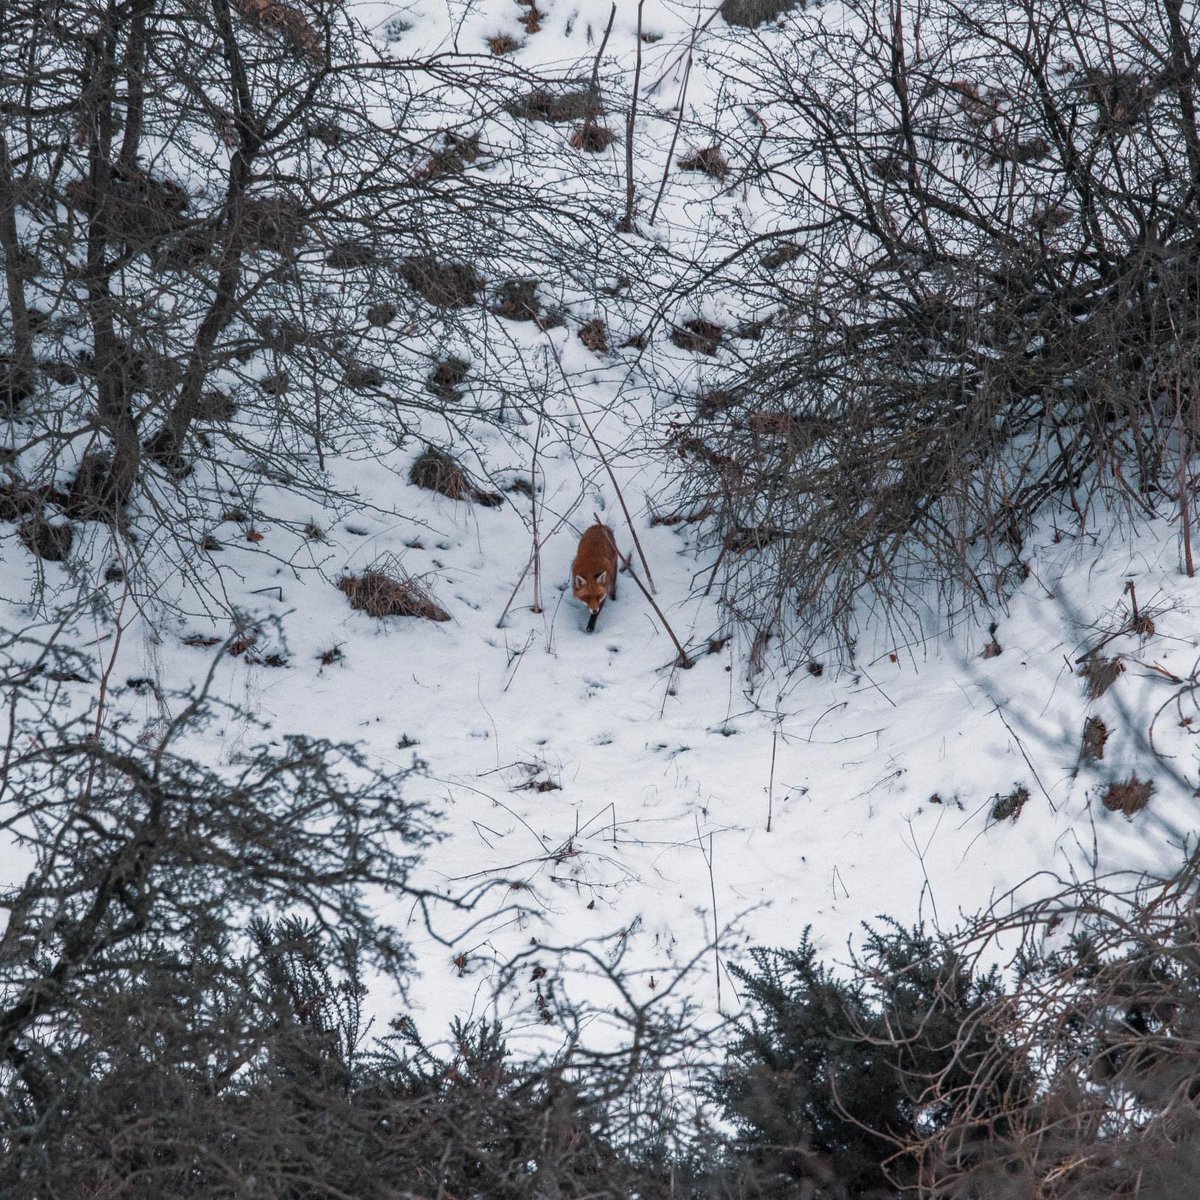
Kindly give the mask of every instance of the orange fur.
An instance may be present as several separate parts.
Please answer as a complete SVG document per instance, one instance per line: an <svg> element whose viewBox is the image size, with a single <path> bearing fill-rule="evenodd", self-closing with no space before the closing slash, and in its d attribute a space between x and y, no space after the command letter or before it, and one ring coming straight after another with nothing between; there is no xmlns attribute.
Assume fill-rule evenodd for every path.
<svg viewBox="0 0 1200 1200"><path fill-rule="evenodd" d="M595 524L586 530L582 536L572 567L573 596L584 604L594 616L599 613L606 599L617 599L617 582L618 556L613 532L607 525Z"/></svg>

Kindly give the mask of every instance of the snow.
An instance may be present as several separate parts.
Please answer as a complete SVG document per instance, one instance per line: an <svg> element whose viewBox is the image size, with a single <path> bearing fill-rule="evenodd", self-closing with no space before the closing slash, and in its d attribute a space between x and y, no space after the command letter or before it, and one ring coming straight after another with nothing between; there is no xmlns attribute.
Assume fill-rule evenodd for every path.
<svg viewBox="0 0 1200 1200"><path fill-rule="evenodd" d="M1154 665L1187 679L1200 658L1189 610L1198 586L1176 572L1173 530L1159 523L1093 557L1049 542L1033 555L1042 581L1029 579L996 622L1000 656L981 658L987 639L978 622L814 676L749 684L738 638L681 671L668 636L628 578L589 637L584 612L564 588L575 536L565 527L545 545L544 612L533 613L528 579L500 629L496 624L529 552L521 497L501 511L480 509L407 487L390 501L411 517L402 523L366 514L329 531L323 574L293 571L260 552L274 540L269 516L257 547L229 538L229 596L250 612L277 616L288 666L278 669L227 656L219 665L217 698L250 710L274 735L299 731L361 744L374 760L401 770L420 764L405 791L438 807L445 838L427 852L417 881L447 895L476 897L472 911L435 913L439 943L405 909L388 913L414 943L421 974L412 984L409 1012L435 1033L449 1014L487 1011L493 985L517 956L533 954L552 978L505 997L512 1023L537 1020L522 1004L552 983L594 1000L595 973L572 979L570 959L532 949L619 935L624 963L642 997L696 956L688 993L715 1021L718 978L704 949L719 930L722 962L738 961L749 944L793 945L808 924L833 954L878 914L945 928L1014 890L1025 899L1052 889L1056 880L1133 868L1170 870L1194 824L1194 799L1154 764L1145 742L1148 715L1178 691L1185 705L1161 733L1185 773L1196 766L1191 730L1177 723L1194 710L1190 688L1173 685ZM381 553L396 553L412 573L427 573L453 620L442 625L354 613L328 579ZM156 617L148 607L121 644L114 679L149 677L175 687L200 681L213 651L183 645L181 637L209 626ZM1107 648L1128 656L1128 668L1104 697L1090 703L1073 667L1092 623L1108 628L1128 578L1135 578L1144 606L1170 604L1149 640L1126 634ZM644 528L639 530L668 620L696 647L722 627L716 603L688 597L696 564L671 530ZM1102 783L1135 769L1158 784L1149 809L1130 820L1099 805ZM1113 733L1102 764L1079 764L1079 734L1088 712L1102 714ZM546 462L546 507L567 506L579 486L572 462ZM228 762L257 729L233 721L218 730L206 753ZM153 693L117 688L118 705L152 728L163 715ZM991 820L992 797L1026 785L1030 798L1016 820ZM608 496L601 495L623 550L630 544ZM736 1009L733 981L722 978L722 1005ZM380 1019L393 1012L394 998L376 995ZM318 659L335 645L342 656L330 666Z"/></svg>

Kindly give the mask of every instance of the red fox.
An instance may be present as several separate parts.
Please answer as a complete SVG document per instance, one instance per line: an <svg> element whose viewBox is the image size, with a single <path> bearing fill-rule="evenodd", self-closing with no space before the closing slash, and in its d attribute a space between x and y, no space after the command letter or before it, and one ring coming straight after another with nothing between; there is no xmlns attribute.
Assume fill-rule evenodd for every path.
<svg viewBox="0 0 1200 1200"><path fill-rule="evenodd" d="M593 633L597 618L607 598L617 599L617 586L618 553L612 529L598 522L583 533L572 568L573 595L589 609L591 615L586 629Z"/></svg>

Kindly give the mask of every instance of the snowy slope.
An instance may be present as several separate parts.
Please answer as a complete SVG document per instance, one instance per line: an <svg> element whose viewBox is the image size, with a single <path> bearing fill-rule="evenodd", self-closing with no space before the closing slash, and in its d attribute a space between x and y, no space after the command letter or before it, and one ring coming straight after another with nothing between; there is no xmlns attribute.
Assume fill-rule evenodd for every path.
<svg viewBox="0 0 1200 1200"><path fill-rule="evenodd" d="M299 730L360 743L379 762L421 766L407 790L440 808L445 839L428 852L420 881L459 897L492 883L469 914L446 910L435 921L448 946L429 938L409 911L391 913L414 940L422 973L412 992L416 1009L436 1032L450 1011L481 1013L509 961L538 942L553 946L613 935L645 996L723 931L722 959L748 943L792 944L808 923L833 951L878 913L951 926L1021 884L1026 897L1053 889L1055 879L1127 868L1170 868L1194 825L1194 800L1151 757L1145 739L1154 710L1180 695L1154 734L1183 772L1195 768L1191 691L1155 667L1187 680L1200 657L1190 612L1199 587L1176 572L1174 534L1166 525L1145 528L1128 550L1042 546L1037 569L997 621L998 656L982 657L990 636L974 621L915 646L879 646L856 667L750 687L737 638L684 672L673 665L674 648L643 597L623 578L620 600L607 607L593 636L563 586L575 536L565 528L545 547L545 611L531 612L531 583L523 584L502 628L496 625L529 552L522 512L478 509L406 486L389 500L412 517L404 522L358 517L329 531L320 573L295 573L229 538L231 599L260 615L277 617L282 640L265 631L258 662L228 656L219 665L217 696L252 711L272 735ZM116 704L152 731L173 703L135 681L154 678L163 692L200 681L213 651L184 644L184 637L228 629L199 619L158 623L149 609L125 633L116 670ZM430 579L453 620L440 625L353 613L329 579L387 552ZM647 529L643 510L635 515L669 621L695 647L722 629L716 603L687 598L697 564L670 529ZM1115 619L1127 578L1160 609L1151 639L1125 634L1105 649L1127 656L1125 671L1102 699L1089 701L1073 662ZM1158 785L1149 808L1131 819L1099 803L1106 782L1135 770ZM1102 716L1112 732L1102 764L1079 766L1079 738L1088 713ZM543 983L520 976L529 1003L540 988L571 985L600 1000L604 986L557 976L571 967L547 950ZM227 762L263 732L234 722L196 752ZM702 955L689 992L715 1018L718 982L712 956ZM546 504L579 490L573 464L547 464ZM1024 784L1030 796L1017 819L993 820L993 797ZM721 1005L737 1006L731 980L723 978ZM286 667L263 665L273 651L286 656ZM270 520L257 524L270 548Z"/></svg>

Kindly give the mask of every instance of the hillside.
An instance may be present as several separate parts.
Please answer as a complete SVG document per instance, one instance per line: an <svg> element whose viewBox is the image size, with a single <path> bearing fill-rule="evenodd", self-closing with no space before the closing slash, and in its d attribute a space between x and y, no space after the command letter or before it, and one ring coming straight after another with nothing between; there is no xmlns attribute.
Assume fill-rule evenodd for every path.
<svg viewBox="0 0 1200 1200"><path fill-rule="evenodd" d="M758 651L713 582L714 551L696 545L693 524L656 524L680 486L679 467L660 452L695 394L736 371L744 341L707 355L668 336L679 313L698 312L727 328L757 313L752 293L737 291L723 256L730 244L779 223L768 192L676 168L684 151L714 137L738 139L734 63L768 55L792 29L751 34L710 15L649 5L615 14L546 4L534 32L519 6L499 1L446 12L365 7L357 15L389 55L484 54L487 38L509 34L521 44L502 60L517 89L525 77L584 78L595 66L607 92L627 103L634 69L645 82L633 156L639 196L662 192L653 223L605 248L606 255L660 258L659 275L721 262L721 273L668 307L647 275L622 296L583 299L563 277L544 284L566 304L561 325L468 311L454 316L478 398L528 389L540 397L537 413L504 423L410 414L396 447L381 428L327 461L327 479L342 500L258 478L202 518L216 546L182 575L161 559L101 589L109 608L70 627L109 678L107 704L151 741L208 669L234 613L256 640L216 661L212 695L242 710L194 745L197 756L230 764L253 739L301 732L360 744L373 761L407 771L406 794L435 804L444 838L424 856L422 881L448 896L474 898L470 913L434 912L440 945L395 911L418 950L415 1005L436 1027L448 1011L481 1013L509 962L536 941L553 948L599 938L647 988L698 956L687 988L710 1013L737 1011L736 989L715 967L751 943L789 945L808 924L833 952L880 913L952 929L962 915L1096 873L1171 866L1188 836L1193 582L1180 576L1178 533L1167 521L1099 514L1087 536L1061 539L1059 514L1048 510L1024 546L1027 577L1004 601L946 614L942 597L929 589L905 625L864 609L855 646L827 637L826 652L798 664ZM488 150L477 168L584 195L592 210L621 202L624 138L592 156L571 147L568 127L498 114L456 122ZM696 663L684 671L661 621L628 578L591 637L565 585L577 533L600 514L633 553L617 483L654 576L658 603ZM52 614L112 551L105 525L87 525L69 564L40 564L11 541L4 552L9 629ZM424 579L451 619L442 624L353 613L335 582L374 564ZM428 492L406 481L425 440L452 446L476 477L504 490L497 509ZM1132 817L1104 808L1104 789L1135 774L1156 784L1150 807ZM1076 668L1090 648L1125 667L1111 690L1092 701ZM1086 718L1101 717L1110 735L1100 762L1080 760ZM1154 621L1150 637L1131 632L1127 580ZM530 555L537 520L543 611L535 611ZM547 949L548 986L581 987ZM600 318L610 344L589 349L580 331ZM403 352L419 355L437 325L411 332ZM837 8L804 18L837 27ZM95 683L78 684L77 703L95 699ZM1023 799L998 820L997 799ZM112 658L114 609L122 636ZM717 960L701 953L719 935Z"/></svg>
<svg viewBox="0 0 1200 1200"><path fill-rule="evenodd" d="M46 136L0 164L8 308L0 315L7 393L0 574L11 734L4 762L26 790L2 799L0 883L10 893L71 875L55 837L111 837L144 800L156 814L166 745L194 769L218 813L222 782L300 737L359 747L346 772L433 811L431 843L383 815L371 832L414 858L410 872L330 874L412 952L412 970L369 960L366 1011L380 1035L402 1014L436 1044L454 1019L495 1016L522 1049L621 1042L630 1008L660 1000L701 1031L740 1014L750 947L798 947L807 928L825 960L845 963L881 917L949 933L986 909L1005 913L1082 881L1172 873L1195 848L1200 585L1189 570L1194 482L1194 193L1174 189L1194 151L1169 74L1099 78L1053 38L1032 67L982 15L874 24L869 5L607 5L598 0L218 5L145 42L159 87L139 93L142 59L105 95L54 106L60 75L86 77L103 38L52 30L38 45ZM632 565L591 635L567 580L579 535L599 517ZM365 573L384 573L432 616L373 616L349 603ZM235 946L278 895L250 878L236 900ZM92 813L93 774L111 769L134 780L128 814L118 791ZM315 885L305 902L331 945L339 932ZM141 829L101 889L121 895ZM312 844L343 828L316 804ZM14 901L13 946L38 923ZM232 839L254 862L252 813ZM90 761L79 797L61 764ZM1051 950L1075 932L1067 921L1038 937ZM1150 192L1112 182L1136 165ZM44 903L83 904L73 882Z"/></svg>

